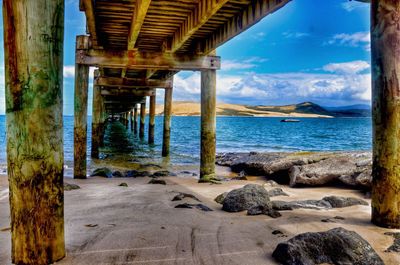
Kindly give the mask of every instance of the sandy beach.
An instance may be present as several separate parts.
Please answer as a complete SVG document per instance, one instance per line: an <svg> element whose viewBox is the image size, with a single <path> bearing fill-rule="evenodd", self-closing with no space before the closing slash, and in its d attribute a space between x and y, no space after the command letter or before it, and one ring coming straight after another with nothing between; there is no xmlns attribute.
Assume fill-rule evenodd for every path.
<svg viewBox="0 0 400 265"><path fill-rule="evenodd" d="M249 183L266 184L265 178L252 177L247 182L238 180L223 182L219 185L199 184L195 178L181 177L164 177L167 185L155 185L147 184L150 178L116 178L108 179L95 177L84 180L64 179L67 183L80 185L80 190L65 191L65 230L67 257L56 264L105 264L241 264L249 265L276 264L271 255L277 244L303 232L322 231L337 227L341 227L355 231L370 243L387 265L400 264L400 255L384 251L393 243L393 238L383 234L393 230L376 227L370 223L370 206L354 206L346 208L327 210L309 210L303 209L282 212L282 217L275 219L264 215L247 217L246 212L228 213L221 210L221 205L213 201L216 196ZM5 213L0 216L0 264L10 264L10 245L8 187L7 177L3 175L0 178L0 212ZM348 189L336 188L305 188L297 189L281 186L289 196L275 197L271 200L320 199L326 195L348 196L366 199L360 192ZM204 205L209 207L214 211L206 212L196 209L178 209L173 207L184 202L195 203L191 198L175 202L170 200L179 192L190 193L200 199ZM320 222L322 219L331 218L338 216L346 218L335 223ZM231 175L230 171L225 168L217 167L221 175ZM276 230L280 230L284 235L271 234ZM128 187L117 186L123 182L127 183Z"/></svg>

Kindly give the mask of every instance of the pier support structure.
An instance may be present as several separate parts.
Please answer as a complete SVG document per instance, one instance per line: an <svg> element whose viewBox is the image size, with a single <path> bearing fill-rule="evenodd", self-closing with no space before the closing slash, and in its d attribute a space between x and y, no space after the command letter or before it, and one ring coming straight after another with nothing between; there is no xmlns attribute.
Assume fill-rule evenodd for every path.
<svg viewBox="0 0 400 265"><path fill-rule="evenodd" d="M133 111L132 109L129 113L129 118L130 126L130 130L133 131Z"/></svg>
<svg viewBox="0 0 400 265"><path fill-rule="evenodd" d="M149 126L148 139L148 143L150 144L154 144L154 140L155 136L154 137L155 129L155 122L156 104L156 96L154 95L152 96L150 96L149 117Z"/></svg>
<svg viewBox="0 0 400 265"><path fill-rule="evenodd" d="M216 70L203 70L201 73L201 131L200 166L200 181L208 181L212 180L215 176L215 166L216 144Z"/></svg>
<svg viewBox="0 0 400 265"><path fill-rule="evenodd" d="M162 152L162 156L165 157L169 156L170 150L170 130L171 124L172 104L173 82L173 78L172 76L169 83L170 85L166 87L165 86L164 107L164 113L163 134L163 141Z"/></svg>
<svg viewBox="0 0 400 265"><path fill-rule="evenodd" d="M400 26L399 21L393 19L399 17L400 2L391 0L373 0L371 4L371 30L372 70L373 138L373 166L372 197L372 222L379 226L394 228L400 228L400 122L400 33Z"/></svg>
<svg viewBox="0 0 400 265"><path fill-rule="evenodd" d="M140 125L139 136L142 140L144 138L145 126L146 109L146 104L145 102L140 104Z"/></svg>
<svg viewBox="0 0 400 265"><path fill-rule="evenodd" d="M5 77L6 112L7 120L7 155L11 220L12 264L29 264L46 265L62 259L65 255L64 233L63 168L63 68L64 0L45 0L25 1L3 0Z"/></svg>
<svg viewBox="0 0 400 265"><path fill-rule="evenodd" d="M95 84L93 87L92 122L92 128L91 151L91 158L99 158L99 148L102 144L103 131L104 121L104 107L103 98L101 95L101 88ZM97 69L94 75L96 79L99 74Z"/></svg>
<svg viewBox="0 0 400 265"><path fill-rule="evenodd" d="M87 149L87 115L88 93L89 66L87 65L77 63L75 66L75 87L74 96L75 94L74 103L74 178L82 179L86 178L86 171L87 163L86 159ZM77 36L76 43L76 50L87 50L89 46L89 38L86 36Z"/></svg>
<svg viewBox="0 0 400 265"><path fill-rule="evenodd" d="M138 115L138 111L137 104L135 104L133 111L134 112L133 116L134 130L134 134L136 135L138 131L137 125Z"/></svg>

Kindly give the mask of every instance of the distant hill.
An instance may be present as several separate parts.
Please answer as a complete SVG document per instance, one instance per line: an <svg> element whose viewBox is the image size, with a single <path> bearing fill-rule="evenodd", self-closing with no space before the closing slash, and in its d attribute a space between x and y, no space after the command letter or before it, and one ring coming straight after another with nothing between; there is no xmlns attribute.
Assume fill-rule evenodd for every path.
<svg viewBox="0 0 400 265"><path fill-rule="evenodd" d="M341 117L365 117L370 116L370 108L366 105L355 105L351 106L334 108L330 107L326 108L311 102L302 102L304 103L280 106L257 106L233 104L219 103L217 105L217 115L222 116L248 116L271 117L320 117L324 118ZM188 101L177 101L172 103L172 114L175 116L200 116L200 103ZM163 113L163 105L157 105L156 112L158 116Z"/></svg>

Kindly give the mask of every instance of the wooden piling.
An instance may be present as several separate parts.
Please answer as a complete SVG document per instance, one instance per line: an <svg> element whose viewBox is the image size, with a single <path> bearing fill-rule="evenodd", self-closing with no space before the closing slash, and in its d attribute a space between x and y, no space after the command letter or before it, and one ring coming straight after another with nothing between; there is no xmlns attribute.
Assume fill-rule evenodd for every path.
<svg viewBox="0 0 400 265"><path fill-rule="evenodd" d="M170 86L165 88L164 105L164 116L163 133L163 137L162 156L164 157L169 156L170 150L170 131L171 123L172 103L173 83L173 78L171 78Z"/></svg>
<svg viewBox="0 0 400 265"><path fill-rule="evenodd" d="M141 103L140 108L141 106L140 113L140 125L139 136L140 138L144 138L145 124L146 108L146 103Z"/></svg>
<svg viewBox="0 0 400 265"><path fill-rule="evenodd" d="M400 228L400 139L400 64L400 24L399 20L394 18L399 18L400 2L391 0L373 0L371 4L371 39L372 61L372 82L373 124L373 170L372 193L372 222L379 226L391 228Z"/></svg>
<svg viewBox="0 0 400 265"><path fill-rule="evenodd" d="M205 70L201 72L201 146L200 159L201 157L200 166L200 177L201 181L208 181L212 180L215 176L215 166L216 144L216 70Z"/></svg>
<svg viewBox="0 0 400 265"><path fill-rule="evenodd" d="M92 121L92 128L91 151L91 157L94 158L99 158L99 147L101 144L101 139L103 132L103 122L104 124L103 117L104 113L103 106L104 108L103 99L101 95L101 89L99 86L95 85L94 84L93 88ZM97 70L96 69L95 74L95 79L98 74Z"/></svg>
<svg viewBox="0 0 400 265"><path fill-rule="evenodd" d="M63 206L63 97L63 64L64 0L45 0L25 1L3 0L3 4L6 112L7 119L7 152L12 246L11 250L12 264L30 264L43 265L55 262L65 257Z"/></svg>
<svg viewBox="0 0 400 265"><path fill-rule="evenodd" d="M137 128L138 130L137 126L138 114L138 110L137 105L135 105L134 110L134 119L133 117L134 121L133 119L134 125L134 134L136 135L138 131Z"/></svg>
<svg viewBox="0 0 400 265"><path fill-rule="evenodd" d="M150 101L149 120L149 128L148 143L150 144L154 144L154 140L155 122L156 104L156 96L154 95L152 96L150 96Z"/></svg>
<svg viewBox="0 0 400 265"><path fill-rule="evenodd" d="M133 111L132 109L129 113L129 118L130 126L130 130L133 131Z"/></svg>
<svg viewBox="0 0 400 265"><path fill-rule="evenodd" d="M75 64L75 86L74 97L75 95L74 104L74 178L81 179L86 179L86 169L87 163L86 159L87 149L87 115L88 93L88 88L89 68L87 65ZM86 44L88 40L87 36L77 36L77 50L87 48Z"/></svg>

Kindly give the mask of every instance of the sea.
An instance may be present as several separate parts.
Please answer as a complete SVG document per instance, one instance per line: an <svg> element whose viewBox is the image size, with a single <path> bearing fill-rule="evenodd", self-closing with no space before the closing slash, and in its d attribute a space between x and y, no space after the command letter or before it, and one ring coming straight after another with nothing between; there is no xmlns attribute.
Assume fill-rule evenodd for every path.
<svg viewBox="0 0 400 265"><path fill-rule="evenodd" d="M371 118L296 118L301 122L289 123L280 122L282 118L264 117L217 117L217 152L290 152L313 151L342 151L347 150L356 151L360 150L365 151L371 150ZM161 157L162 141L162 132L163 116L156 116L155 145L147 145L147 127L148 117L146 120L145 137L142 141L130 129L129 125L127 130L121 123L117 122L108 125L105 146L101 151L101 160L113 164L118 164L124 162L137 162L143 160L147 162L161 162L179 165L192 164L199 165L200 139L200 117L188 116L173 116L171 122L171 154L167 161ZM64 154L65 168L70 170L73 166L73 138L74 118L70 116L64 116ZM6 123L4 114L0 119L0 170L6 171ZM91 117L88 117L88 166L92 165L94 161L90 160L91 132Z"/></svg>

